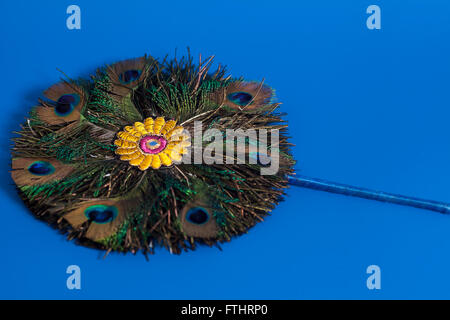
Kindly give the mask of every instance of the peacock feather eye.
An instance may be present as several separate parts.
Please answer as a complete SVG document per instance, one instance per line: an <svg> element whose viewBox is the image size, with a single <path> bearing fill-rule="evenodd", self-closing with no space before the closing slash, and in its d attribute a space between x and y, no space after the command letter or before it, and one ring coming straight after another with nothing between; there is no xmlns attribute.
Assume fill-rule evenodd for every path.
<svg viewBox="0 0 450 320"><path fill-rule="evenodd" d="M193 224L200 225L204 224L209 221L210 217L208 211L205 209L201 207L196 207L189 209L186 215L186 220Z"/></svg>
<svg viewBox="0 0 450 320"><path fill-rule="evenodd" d="M138 80L141 74L141 72L140 70L136 70L132 69L134 70L128 70L119 75L119 79L121 83L126 84L128 84L137 80Z"/></svg>
<svg viewBox="0 0 450 320"><path fill-rule="evenodd" d="M249 104L252 100L253 99L252 95L246 92L241 91L237 92L234 92L227 95L228 100L237 105L241 106L245 106Z"/></svg>
<svg viewBox="0 0 450 320"><path fill-rule="evenodd" d="M63 95L58 99L54 109L56 114L60 116L66 116L72 113L72 112L79 103L80 101L80 96L77 94L66 94L64 95Z"/></svg>
<svg viewBox="0 0 450 320"><path fill-rule="evenodd" d="M111 222L116 218L118 214L118 210L117 207L113 206L101 205L93 205L85 209L85 216L91 221L98 224L105 224Z"/></svg>
<svg viewBox="0 0 450 320"><path fill-rule="evenodd" d="M55 170L54 166L49 162L43 161L34 161L28 168L28 170L31 174L39 176L44 176L52 174Z"/></svg>

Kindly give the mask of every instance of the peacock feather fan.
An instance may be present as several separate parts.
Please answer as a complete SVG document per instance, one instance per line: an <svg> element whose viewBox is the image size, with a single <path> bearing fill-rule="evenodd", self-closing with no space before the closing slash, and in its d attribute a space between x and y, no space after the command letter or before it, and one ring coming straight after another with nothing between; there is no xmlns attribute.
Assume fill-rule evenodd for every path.
<svg viewBox="0 0 450 320"><path fill-rule="evenodd" d="M195 248L197 244L218 245L244 233L267 216L281 200L288 184L287 176L293 172L294 161L290 153L286 122L277 111L279 104L275 102L273 90L265 84L232 77L219 65L215 71L211 71L212 57L195 65L189 54L187 58L160 61L149 56L127 60L99 68L89 80L64 80L50 87L21 127L12 147L12 176L21 197L34 215L60 230L79 244L108 251L154 253L154 247L162 246L176 254ZM262 142L258 136L244 138L247 143L244 149L235 148L225 154L218 151L230 147L230 140L220 141L229 130L268 130L270 139L272 130L278 130L278 142L269 146L267 155L257 150ZM261 170L275 151L279 156L279 170L274 174L262 175ZM219 133L214 136L203 135L196 139L196 131ZM214 152L206 152L213 138L217 139ZM195 161L199 150L204 150L200 157L203 161Z"/></svg>

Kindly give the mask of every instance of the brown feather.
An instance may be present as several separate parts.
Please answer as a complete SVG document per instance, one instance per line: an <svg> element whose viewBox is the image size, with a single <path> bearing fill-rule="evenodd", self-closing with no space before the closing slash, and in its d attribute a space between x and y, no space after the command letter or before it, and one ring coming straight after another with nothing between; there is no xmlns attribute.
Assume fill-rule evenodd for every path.
<svg viewBox="0 0 450 320"><path fill-rule="evenodd" d="M218 231L218 227L213 214L213 208L205 203L204 201L198 200L193 200L184 206L181 212L181 226L182 230L187 236L201 238L212 238L216 237ZM209 215L209 219L206 223L199 225L194 224L187 219L187 214L189 210L196 207L201 207L207 211Z"/></svg>
<svg viewBox="0 0 450 320"><path fill-rule="evenodd" d="M110 89L113 94L117 96L117 100L120 100L131 92L133 88L137 87L144 78L145 77L146 59L144 56L139 58L131 59L121 61L107 67L107 71L108 75L111 79L112 85ZM123 82L124 73L131 70L139 71L140 73L138 77L132 81L128 82Z"/></svg>
<svg viewBox="0 0 450 320"><path fill-rule="evenodd" d="M132 212L133 202L132 200L103 199L83 201L82 202L74 206L70 212L64 215L64 219L69 222L74 229L79 229L84 223L89 221L89 220L85 213L88 208L95 205L114 206L117 208L118 212L116 218L110 222L101 224L91 221L89 226L86 232L85 237L91 240L96 241L103 240L115 234L126 219Z"/></svg>
<svg viewBox="0 0 450 320"><path fill-rule="evenodd" d="M16 185L21 186L28 186L47 183L47 182L61 180L70 174L75 170L72 166L64 164L59 161L55 159L41 158L14 158L12 161L12 168L11 175ZM54 172L48 175L35 175L31 173L28 169L32 164L37 161L44 161L50 163L54 168Z"/></svg>
<svg viewBox="0 0 450 320"><path fill-rule="evenodd" d="M52 102L40 101L42 105L38 106L34 108L37 115L40 120L45 122L49 124L61 124L74 121L79 121L81 113L86 103L87 99L86 95L83 89L76 85L71 83L65 82L61 82L52 86L44 92L44 96ZM79 101L72 112L66 116L61 116L55 112L55 106L58 100L61 96L71 94L75 94L79 96Z"/></svg>
<svg viewBox="0 0 450 320"><path fill-rule="evenodd" d="M263 83L251 82L236 81L231 83L226 87L221 89L211 94L211 100L215 102L217 105L221 106L223 105L232 109L244 111L249 111L261 108L266 106L270 104L273 96L273 92L271 88ZM244 105L240 105L235 103L229 99L229 95L237 92L245 92L251 95L252 99L248 102L250 103Z"/></svg>

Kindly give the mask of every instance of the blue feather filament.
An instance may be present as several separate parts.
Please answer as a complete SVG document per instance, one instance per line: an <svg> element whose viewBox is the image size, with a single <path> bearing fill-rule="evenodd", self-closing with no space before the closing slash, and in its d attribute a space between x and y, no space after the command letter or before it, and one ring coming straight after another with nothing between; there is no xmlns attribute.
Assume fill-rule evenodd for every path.
<svg viewBox="0 0 450 320"><path fill-rule="evenodd" d="M104 224L109 223L115 220L118 214L118 210L117 207L113 206L101 205L95 205L88 207L84 212L86 217L91 221L98 224Z"/></svg>
<svg viewBox="0 0 450 320"><path fill-rule="evenodd" d="M187 221L191 223L196 225L200 225L204 224L208 222L210 218L210 216L207 210L201 207L196 207L189 209L186 215L186 217Z"/></svg>
<svg viewBox="0 0 450 320"><path fill-rule="evenodd" d="M234 92L227 95L228 100L237 105L241 106L245 106L249 104L252 100L253 99L252 95L246 92L241 91L237 92Z"/></svg>
<svg viewBox="0 0 450 320"><path fill-rule="evenodd" d="M28 168L28 170L31 174L39 176L44 176L52 174L55 170L54 166L50 163L45 161L34 161Z"/></svg>
<svg viewBox="0 0 450 320"><path fill-rule="evenodd" d="M128 70L119 75L119 79L122 84L128 84L137 80L138 80L141 74L141 71L139 70Z"/></svg>
<svg viewBox="0 0 450 320"><path fill-rule="evenodd" d="M72 113L72 112L79 103L80 101L80 96L77 94L65 94L60 97L57 102L55 108L55 113L59 116L67 116Z"/></svg>

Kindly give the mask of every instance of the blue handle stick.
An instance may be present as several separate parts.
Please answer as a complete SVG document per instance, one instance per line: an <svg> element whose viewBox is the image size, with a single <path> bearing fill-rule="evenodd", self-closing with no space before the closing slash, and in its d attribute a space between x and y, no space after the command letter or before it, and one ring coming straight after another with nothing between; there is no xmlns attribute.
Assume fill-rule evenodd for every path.
<svg viewBox="0 0 450 320"><path fill-rule="evenodd" d="M338 194L357 197L374 200L419 208L421 209L434 211L446 214L450 213L450 204L431 200L426 200L418 198L394 194L357 187L344 184L336 183L320 179L298 175L294 176L289 176L288 180L291 185Z"/></svg>

